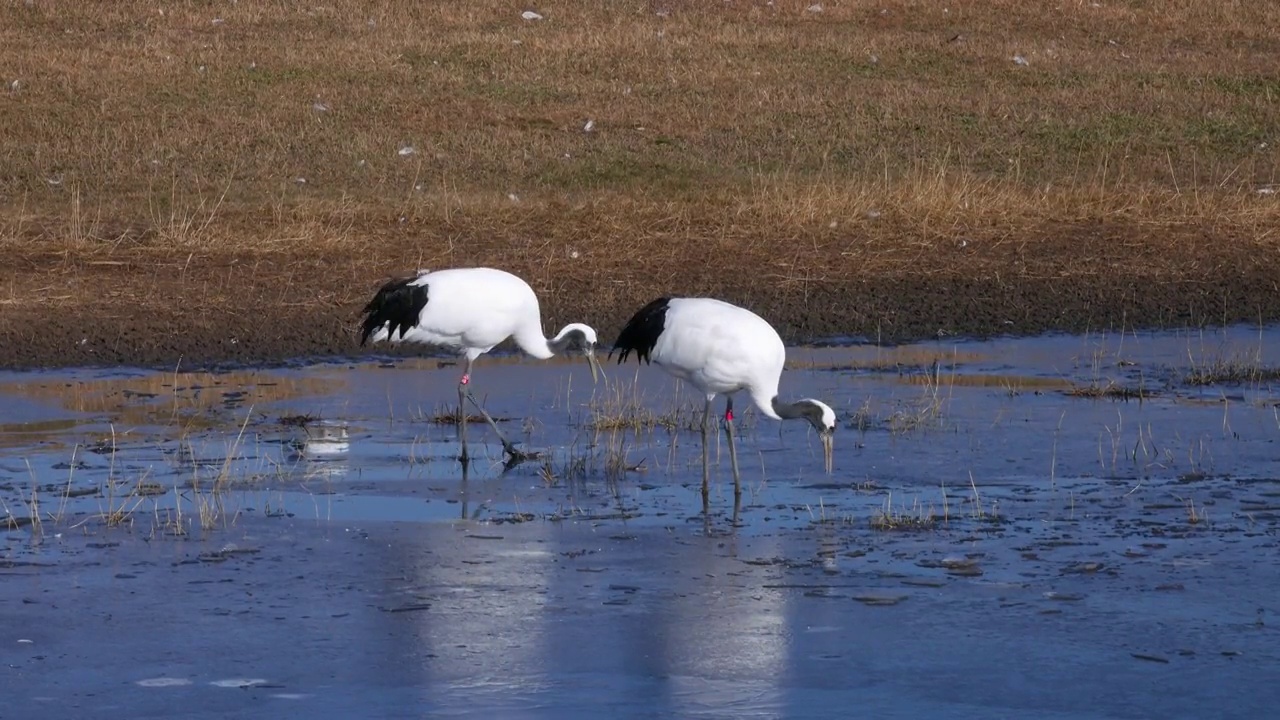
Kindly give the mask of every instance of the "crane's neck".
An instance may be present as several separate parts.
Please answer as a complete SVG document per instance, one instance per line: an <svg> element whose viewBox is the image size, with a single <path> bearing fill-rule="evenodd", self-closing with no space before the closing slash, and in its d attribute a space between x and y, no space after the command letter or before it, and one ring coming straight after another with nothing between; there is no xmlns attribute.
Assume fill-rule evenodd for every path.
<svg viewBox="0 0 1280 720"><path fill-rule="evenodd" d="M771 419L778 420L791 419L800 416L795 414L799 410L779 401L776 385L771 384L767 386L752 386L748 387L751 399L759 411L765 416Z"/></svg>
<svg viewBox="0 0 1280 720"><path fill-rule="evenodd" d="M803 419L810 423L815 430L828 434L834 431L836 424L836 416L834 410L828 405L820 401L810 398L805 398L792 403L783 403L775 395L770 402L772 412L780 419Z"/></svg>
<svg viewBox="0 0 1280 720"><path fill-rule="evenodd" d="M807 419L807 415L805 414L807 403L800 402L792 403L781 402L777 395L771 398L770 407L780 420L801 419Z"/></svg>
<svg viewBox="0 0 1280 720"><path fill-rule="evenodd" d="M555 355L563 354L575 341L580 341L581 335L567 326L553 338L546 340L545 344L549 352Z"/></svg>
<svg viewBox="0 0 1280 720"><path fill-rule="evenodd" d="M538 330L525 336L517 336L517 344L528 354L538 359L548 359L555 355L563 354L566 350L575 347L594 347L596 340L596 333L591 327L580 323L571 323L563 328L555 337L548 339Z"/></svg>
<svg viewBox="0 0 1280 720"><path fill-rule="evenodd" d="M776 387L762 388L762 392L752 394L753 401L759 410L767 417L777 420L787 420L802 419L807 421L821 431L825 423L823 405L810 399L802 399L795 402L784 402L777 396Z"/></svg>

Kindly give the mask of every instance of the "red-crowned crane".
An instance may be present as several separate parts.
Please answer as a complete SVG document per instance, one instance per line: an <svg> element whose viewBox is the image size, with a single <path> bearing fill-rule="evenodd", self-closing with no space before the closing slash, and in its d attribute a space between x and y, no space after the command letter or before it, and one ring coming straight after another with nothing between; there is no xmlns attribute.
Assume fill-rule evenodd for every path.
<svg viewBox="0 0 1280 720"><path fill-rule="evenodd" d="M708 451L708 429L713 400L717 394L726 394L725 422L734 481L735 507L741 491L733 425L733 394L745 389L758 409L769 419L805 419L817 430L822 441L826 471L831 472L836 415L829 405L811 398L788 403L778 400L778 387L785 360L785 345L773 327L753 312L713 298L660 298L653 301L637 311L621 332L610 353L620 351L619 363L624 362L633 351L639 361L655 363L669 374L686 381L707 396L702 428L703 456L702 497L705 511L708 503L709 462Z"/></svg>
<svg viewBox="0 0 1280 720"><path fill-rule="evenodd" d="M594 382L600 371L594 352L597 340L595 329L577 322L567 325L553 338L547 340L542 331L539 302L531 287L522 279L505 271L488 268L457 268L432 272L423 270L415 277L392 280L382 286L364 308L360 340L362 346L368 341L414 342L454 349L466 359L466 365L458 385L461 461L467 462L465 398L475 405L500 439L507 455L516 461L527 457L506 440L494 421L475 399L470 390L472 367L477 358L508 338L527 354L538 359L547 359L571 349L583 352L588 360Z"/></svg>

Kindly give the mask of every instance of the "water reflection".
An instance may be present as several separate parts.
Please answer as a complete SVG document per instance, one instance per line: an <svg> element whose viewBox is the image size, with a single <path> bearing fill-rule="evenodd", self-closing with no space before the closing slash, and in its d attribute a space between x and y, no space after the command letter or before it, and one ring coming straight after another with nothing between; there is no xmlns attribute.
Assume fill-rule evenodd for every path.
<svg viewBox="0 0 1280 720"><path fill-rule="evenodd" d="M289 448L288 459L293 462L302 463L302 469L307 477L316 477L331 481L343 478L349 471L348 455L351 447L348 426L345 421L332 421L322 420L296 427L285 444Z"/></svg>
<svg viewBox="0 0 1280 720"><path fill-rule="evenodd" d="M371 636L393 636L392 628L412 628L397 640L424 658L416 668L418 686L432 687L430 710L459 710L483 698L484 706L536 707L547 694L562 695L567 688L583 689L600 708L640 708L683 716L735 710L744 716L782 707L797 618L789 611L786 591L760 589L760 574L738 559L734 538L645 542L614 526L609 537L598 537L583 525L535 522L512 526L468 526L449 535L390 548L382 561L397 579L387 586L387 603L430 604L430 610L380 615L386 631L371 631ZM778 538L757 538L751 553L768 557L788 553Z"/></svg>

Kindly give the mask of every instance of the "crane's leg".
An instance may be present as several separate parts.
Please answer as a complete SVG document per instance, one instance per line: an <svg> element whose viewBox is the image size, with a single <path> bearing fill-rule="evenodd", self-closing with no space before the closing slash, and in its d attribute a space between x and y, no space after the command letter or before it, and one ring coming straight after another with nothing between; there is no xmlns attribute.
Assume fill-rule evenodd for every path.
<svg viewBox="0 0 1280 720"><path fill-rule="evenodd" d="M505 438L493 419L471 394L469 390L465 390L465 396L476 408L481 414L498 437L503 446L505 453L514 458L524 459L532 456L519 450Z"/></svg>
<svg viewBox="0 0 1280 720"><path fill-rule="evenodd" d="M460 488L461 502L461 513L460 518L465 521L468 517L469 483L468 463L463 462L462 467Z"/></svg>
<svg viewBox="0 0 1280 720"><path fill-rule="evenodd" d="M712 405L712 397L708 396L705 407L702 428L702 471L703 469L701 492L703 503L704 515L709 510L709 430Z"/></svg>
<svg viewBox="0 0 1280 720"><path fill-rule="evenodd" d="M505 453L510 456L512 460L525 460L534 456L520 451L505 438L494 420L472 395L469 388L471 371L473 360L468 358L465 372L459 383L459 422L460 436L463 448L462 453L462 458L465 463L467 455L465 436L466 413L463 404L464 398L472 403L481 414L498 437L503 446Z"/></svg>
<svg viewBox="0 0 1280 720"><path fill-rule="evenodd" d="M465 409L464 399L467 395L466 383L468 382L468 376L464 375L458 387L458 416L457 420L458 436L461 447L460 462L465 466L469 459L468 454L466 438L466 431L467 413Z"/></svg>
<svg viewBox="0 0 1280 720"><path fill-rule="evenodd" d="M736 453L736 449L732 407L733 403L732 397L730 394L727 399L725 418L725 422L731 461L731 465L734 482L734 486L735 508L741 498L740 475Z"/></svg>

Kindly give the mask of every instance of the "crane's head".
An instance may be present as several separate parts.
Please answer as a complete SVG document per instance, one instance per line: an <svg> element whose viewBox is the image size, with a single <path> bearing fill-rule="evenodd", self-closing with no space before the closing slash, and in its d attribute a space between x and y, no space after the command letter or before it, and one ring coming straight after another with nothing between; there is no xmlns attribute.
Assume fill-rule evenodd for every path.
<svg viewBox="0 0 1280 720"><path fill-rule="evenodd" d="M796 403L801 414L818 432L823 445L825 468L828 473L832 472L833 460L833 442L836 423L836 416L834 410L823 402L813 399L804 399Z"/></svg>
<svg viewBox="0 0 1280 720"><path fill-rule="evenodd" d="M579 351L583 353L588 361L594 383L603 373L595 353L598 337L596 331L589 326L581 323L569 323L548 344L557 352Z"/></svg>

